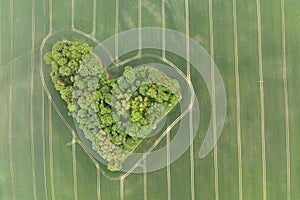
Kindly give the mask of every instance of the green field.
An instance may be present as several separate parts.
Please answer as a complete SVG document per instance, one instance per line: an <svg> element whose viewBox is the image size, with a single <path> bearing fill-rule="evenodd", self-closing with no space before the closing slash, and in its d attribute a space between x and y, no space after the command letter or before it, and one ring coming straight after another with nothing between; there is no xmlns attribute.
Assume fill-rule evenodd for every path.
<svg viewBox="0 0 300 200"><path fill-rule="evenodd" d="M299 107L300 97L298 91L300 71L300 37L300 0L247 0L243 1L231 0L117 0L113 1L101 0L22 0L0 0L1 17L0 30L0 95L0 200L45 200L52 199L63 200L92 199L111 200L183 200L188 199L219 200L260 200L296 200L300 199L300 148L297 146L300 140L300 111ZM131 29L151 26L173 29L188 35L202 45L213 58L222 76L226 90L227 100L227 114L224 128L221 136L213 151L203 159L199 159L198 155L211 115L211 100L202 82L191 67L191 78L201 109L200 128L192 146L173 164L158 171L141 174L126 174L113 181L103 165L90 158L78 143L71 143L76 137L66 122L72 124L72 119L66 116L64 104L59 104L59 95L52 92L48 95L42 83L40 73L40 49L44 39L63 29L75 32L82 31L87 37L94 37L100 42L117 33ZM164 139L160 145L165 146L169 139ZM62 121L58 108L67 121ZM189 69L184 61L181 69ZM45 77L46 83L50 84L50 77Z"/></svg>

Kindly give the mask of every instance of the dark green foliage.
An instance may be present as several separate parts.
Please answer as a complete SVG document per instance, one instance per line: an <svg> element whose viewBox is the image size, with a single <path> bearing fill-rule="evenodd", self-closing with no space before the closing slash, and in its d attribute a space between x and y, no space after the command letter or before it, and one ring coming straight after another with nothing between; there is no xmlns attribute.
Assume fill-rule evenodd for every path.
<svg viewBox="0 0 300 200"><path fill-rule="evenodd" d="M84 43L66 41L56 42L51 51L45 54L44 59L47 64L51 64L52 68L51 76L55 87L60 93L62 98L66 101L69 112L77 122L79 127L83 132L85 137L92 142L92 148L108 162L108 169L114 171L120 169L122 163L129 153L135 150L145 136L147 136L156 126L163 117L174 108L181 98L179 83L152 67L142 67L134 70L129 66L124 68L123 76L115 79L106 79L110 77L99 62L94 56L90 55L92 48Z"/></svg>
<svg viewBox="0 0 300 200"><path fill-rule="evenodd" d="M149 134L151 130L156 128L157 124L161 121L164 116L174 108L181 98L179 83L177 81L170 78L158 70L152 67L146 66L141 67L135 70L131 70L131 67L126 66L123 75L118 82L118 89L115 90L113 107L116 109L117 114L121 116L125 122L129 120L132 123L126 123L122 126L126 133L128 135L134 138L143 138Z"/></svg>
<svg viewBox="0 0 300 200"><path fill-rule="evenodd" d="M80 65L84 57L91 53L92 49L88 44L76 42L68 41L65 40L57 42L52 48L52 51L45 54L44 59L47 64L51 64L52 68L51 76L55 87L60 93L63 100L65 100L69 108L72 110L72 93L74 81Z"/></svg>

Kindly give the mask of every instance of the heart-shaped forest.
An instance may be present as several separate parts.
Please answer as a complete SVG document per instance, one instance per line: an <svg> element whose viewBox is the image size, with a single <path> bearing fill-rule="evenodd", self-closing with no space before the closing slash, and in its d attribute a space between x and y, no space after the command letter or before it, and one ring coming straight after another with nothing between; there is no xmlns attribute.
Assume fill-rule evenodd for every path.
<svg viewBox="0 0 300 200"><path fill-rule="evenodd" d="M156 129L159 122L178 104L182 97L180 91L180 84L176 79L172 79L156 68L149 66L134 67L128 66L124 67L123 73L117 77L112 77L107 70L102 67L100 59L96 55L92 53L92 47L86 43L64 40L55 43L52 47L51 51L44 54L44 59L46 63L52 66L50 75L55 88L60 94L62 99L66 102L69 114L74 118L77 125L87 139L91 142L93 150L99 154L107 163L108 169L112 171L117 171L121 169L122 163L129 154L133 152L152 130Z"/></svg>

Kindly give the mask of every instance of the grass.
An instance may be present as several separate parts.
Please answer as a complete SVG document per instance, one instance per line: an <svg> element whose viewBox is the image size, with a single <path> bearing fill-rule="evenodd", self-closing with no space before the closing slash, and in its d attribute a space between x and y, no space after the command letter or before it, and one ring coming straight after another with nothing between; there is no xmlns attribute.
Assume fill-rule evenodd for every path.
<svg viewBox="0 0 300 200"><path fill-rule="evenodd" d="M298 122L300 118L298 106L299 98L300 98L297 92L298 91L299 79L297 78L299 75L299 70L297 66L300 60L299 56L293 56L298 53L300 48L300 44L298 40L298 36L300 32L299 27L295 28L295 24L299 24L300 14L293 9L294 6L299 6L299 2L293 1L293 4L286 4L286 26L287 36L286 40L287 44L288 44L286 48L287 52L287 72L289 91L288 89L289 105L290 129L290 141L291 163L291 173L297 173L300 168L300 161L299 157L300 149L298 148L299 134L294 134L299 132L300 127ZM300 195L296 188L300 186L300 180L296 178L297 176L291 176L291 198L295 199L300 198Z"/></svg>
<svg viewBox="0 0 300 200"><path fill-rule="evenodd" d="M93 31L93 4L91 3L87 3L83 1L77 1L75 0L74 3L74 27L78 28L78 29L83 31L87 33L92 33Z"/></svg>
<svg viewBox="0 0 300 200"><path fill-rule="evenodd" d="M269 199L300 199L300 186L299 173L300 169L299 148L300 114L298 106L300 99L298 92L299 78L299 55L300 45L299 38L300 4L297 0L285 1L286 26L282 27L282 15L281 0L276 0L271 4L265 0L237 1L237 49L235 49L234 19L233 0L227 1L218 0L212 1L212 14L209 10L209 0L189 0L189 32L191 37L197 41L209 52L213 50L215 62L222 74L227 94L227 118L217 149L201 161L198 157L198 152L202 143L210 117L210 100L207 96L203 84L192 70L191 74L195 89L198 93L200 106L205 109L201 112L200 129L191 149L169 167L158 171L144 174L133 174L124 178L123 182L112 180L103 174L97 174L104 166L94 163L86 154L79 144L74 145L76 158L72 157L72 145L65 145L72 141L72 135L60 118L43 90L39 75L39 54L38 49L43 39L51 30L72 29L72 0L65 1L51 0L38 1L0 0L1 6L0 90L2 95L0 99L1 108L0 117L0 199L41 199L64 199L139 199L204 199L239 199L242 194L243 199L263 199L264 195ZM96 0L96 13L93 13L93 1L74 0L74 28L91 35L95 27L95 36L100 42L111 36L117 31L121 32L139 26L139 11L141 11L141 27L154 26L162 27L162 1L141 0L141 10L139 10L139 0L119 1L119 17L116 21L116 1ZM185 33L186 24L185 1L169 0L165 6L166 27ZM285 114L287 110L285 103L283 67L284 61L282 28L286 32L286 57L288 96L289 135L286 134ZM259 69L259 34L261 34L262 66L264 83L260 82ZM261 7L261 32L258 28L257 1ZM265 161L262 147L262 122L265 128ZM238 145L240 141L241 147L241 160L242 168L239 169ZM238 142L237 126L240 121L241 127L241 138ZM261 94L260 84L263 84L264 106L261 105ZM32 26L34 22L35 27L34 42L32 46ZM239 94L236 89L237 77L239 78ZM263 176L263 165L264 161L266 169L266 177ZM208 20L211 13L213 28ZM33 90L29 86L33 77ZM32 1L35 9L32 17ZM32 48L34 57L32 64L31 52ZM260 119L263 110L266 117ZM13 12L13 21L9 20ZM290 181L289 183L289 168L290 163ZM238 63L234 63L237 55ZM33 123L31 123L31 107ZM11 91L12 99L8 98ZM238 74L235 73L238 66ZM236 112L240 109L240 115Z"/></svg>

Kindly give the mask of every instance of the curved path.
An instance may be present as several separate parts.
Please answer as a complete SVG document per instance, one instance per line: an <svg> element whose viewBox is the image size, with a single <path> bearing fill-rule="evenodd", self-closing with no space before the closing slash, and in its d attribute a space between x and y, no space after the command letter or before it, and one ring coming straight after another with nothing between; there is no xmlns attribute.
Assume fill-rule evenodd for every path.
<svg viewBox="0 0 300 200"><path fill-rule="evenodd" d="M46 85L44 77L43 70L42 52L45 44L47 40L48 39L54 34L63 30L58 30L56 31L48 34L44 40L42 42L40 49L40 74L42 82L42 84L47 95L49 99L51 99L51 95ZM172 129L189 111L191 111L193 103L194 103L194 97L195 95L190 80L184 77L184 78L188 83L192 92L192 98L190 104L190 105L187 110L172 123L167 129L168 131ZM51 101L51 103L59 116L64 123L75 138L77 137L75 132L72 128L64 118L62 114L60 112L55 102ZM111 180L118 180L126 178L130 173L134 171L134 169L140 165L143 159L142 157L129 171L122 176L118 178L113 178L108 176L102 171L101 171L105 176L106 177ZM151 147L146 153L147 156L158 144L166 135L168 133L165 131L155 142ZM95 42L99 44L100 42L89 34L88 34L76 29L73 30L73 31L87 37ZM176 66L168 60L164 58L159 58L160 60L170 65L171 66L181 74L184 75ZM79 142L80 145L89 156L91 159L92 157L85 147L80 143ZM134 58L130 58L125 61L121 63L124 64L127 62L130 62ZM92 159L94 163L98 162L93 159Z"/></svg>

